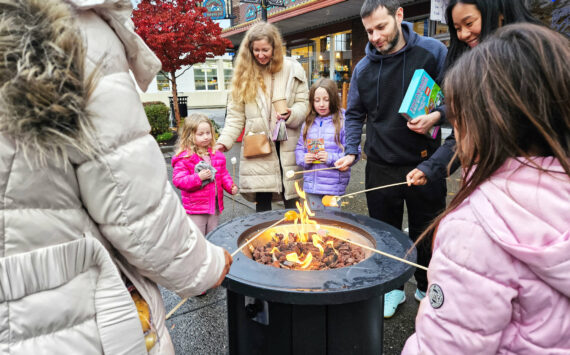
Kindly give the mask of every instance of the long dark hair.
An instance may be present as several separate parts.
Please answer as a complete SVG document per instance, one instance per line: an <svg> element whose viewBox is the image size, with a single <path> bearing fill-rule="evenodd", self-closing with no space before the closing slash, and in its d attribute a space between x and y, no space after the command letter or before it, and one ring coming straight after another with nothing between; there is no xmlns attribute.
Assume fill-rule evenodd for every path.
<svg viewBox="0 0 570 355"><path fill-rule="evenodd" d="M335 127L335 141L337 145L343 149L340 139L340 133L343 125L341 113L341 105L337 85L335 82L330 79L324 78L319 79L311 86L309 94L309 101L311 108L311 110L306 118L305 125L303 132L303 140L306 145L308 131L314 122L317 114L314 108L314 99L315 93L318 88L322 88L326 90L329 96L329 105L330 113L332 116L332 120Z"/></svg>
<svg viewBox="0 0 570 355"><path fill-rule="evenodd" d="M531 156L553 156L560 162L566 174L570 177L570 67L567 62L570 57L570 41L561 35L544 27L531 24L515 24L506 26L460 58L456 64L448 71L444 85L449 120L455 125L457 140L457 154L464 170L468 172L458 192L447 208L428 228L420 238L433 234L442 219L457 207L498 169L509 158L518 158L544 172L549 173L532 160ZM476 90L472 83L477 83Z"/></svg>
<svg viewBox="0 0 570 355"><path fill-rule="evenodd" d="M453 23L452 13L453 9L458 3L475 5L481 14L481 28L480 39L481 41L499 27L499 2L504 0L450 0L445 13L450 36L450 44L444 67L448 68L464 53L470 49L468 45L458 39L456 30Z"/></svg>
<svg viewBox="0 0 570 355"><path fill-rule="evenodd" d="M539 25L543 25L538 19L534 18L526 7L523 0L450 0L445 13L450 35L450 44L447 57L446 58L445 67L448 68L465 52L470 49L467 44L459 40L453 22L452 13L453 9L458 3L475 5L481 14L481 30L480 39L481 41L501 26L516 23L531 23Z"/></svg>
<svg viewBox="0 0 570 355"><path fill-rule="evenodd" d="M530 12L526 7L523 0L498 0L499 4L499 11L503 16L504 19L503 23L504 25L522 22L527 23L531 23L539 25L544 25L542 22L532 16Z"/></svg>

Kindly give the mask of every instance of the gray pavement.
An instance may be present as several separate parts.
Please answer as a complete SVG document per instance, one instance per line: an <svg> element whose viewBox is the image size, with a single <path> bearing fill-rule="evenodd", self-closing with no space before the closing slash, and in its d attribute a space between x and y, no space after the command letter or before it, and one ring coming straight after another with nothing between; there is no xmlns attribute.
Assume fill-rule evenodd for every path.
<svg viewBox="0 0 570 355"><path fill-rule="evenodd" d="M204 296L190 298L166 323L174 343L177 354L228 354L228 346L226 300L225 290L221 287L210 291ZM400 306L393 318L384 321L384 355L400 354L406 340L414 331L414 322L418 306L418 302L414 299L415 281L413 278L405 284L406 302ZM220 224L239 216L255 213L255 205L245 200L238 194L234 199L229 195L225 193L224 201L225 209L220 218ZM365 162L361 161L354 166L347 192L353 192L364 189L364 172ZM342 209L350 212L368 215L365 194L358 194ZM240 144L235 144L233 148L226 154L228 169L236 181L239 170L239 154ZM161 288L162 294L167 311L173 308L181 300L178 296L168 290ZM204 113L223 126L225 109L188 110ZM448 198L458 189L457 174L448 179ZM166 151L164 155L167 163L169 179L172 175L172 169L170 165L171 152ZM230 162L232 156L238 160L234 171ZM282 204L274 204L274 209L284 208ZM407 218L404 218L404 230L407 230Z"/></svg>

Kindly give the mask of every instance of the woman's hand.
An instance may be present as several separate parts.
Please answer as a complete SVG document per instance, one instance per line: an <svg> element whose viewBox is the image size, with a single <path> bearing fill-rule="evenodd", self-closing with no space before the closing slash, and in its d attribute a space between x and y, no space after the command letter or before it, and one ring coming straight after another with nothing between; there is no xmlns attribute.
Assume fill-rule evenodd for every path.
<svg viewBox="0 0 570 355"><path fill-rule="evenodd" d="M238 192L238 188L235 184L233 185L232 186L231 191L232 195L236 195Z"/></svg>
<svg viewBox="0 0 570 355"><path fill-rule="evenodd" d="M318 160L322 162L322 163L326 163L328 158L328 154L327 152L323 150L324 151L319 151L316 155L316 160Z"/></svg>
<svg viewBox="0 0 570 355"><path fill-rule="evenodd" d="M441 112L435 111L427 115L421 115L411 120L407 123L408 128L413 131L420 134L425 134L439 121L441 117Z"/></svg>
<svg viewBox="0 0 570 355"><path fill-rule="evenodd" d="M316 159L316 155L313 153L306 153L305 156L305 162L306 164L310 164L314 162Z"/></svg>
<svg viewBox="0 0 570 355"><path fill-rule="evenodd" d="M221 275L219 279L216 283L212 288L215 288L221 285L221 284L225 278L230 269L230 267L233 261L233 259L228 251L224 249L225 263L225 265Z"/></svg>
<svg viewBox="0 0 570 355"><path fill-rule="evenodd" d="M212 177L212 172L208 169L204 169L199 172L198 175L202 181L211 179Z"/></svg>
<svg viewBox="0 0 570 355"><path fill-rule="evenodd" d="M223 152L227 152L227 148L222 144L220 143L216 143L214 146L214 150L220 151Z"/></svg>
<svg viewBox="0 0 570 355"><path fill-rule="evenodd" d="M408 186L409 186L413 185L418 186L427 184L427 178L424 172L416 168L415 168L407 174L406 179Z"/></svg>
<svg viewBox="0 0 570 355"><path fill-rule="evenodd" d="M285 120L285 121L290 118L291 113L291 109L289 108L287 108L287 113L286 115L282 115L278 113L276 115L277 119L280 120Z"/></svg>

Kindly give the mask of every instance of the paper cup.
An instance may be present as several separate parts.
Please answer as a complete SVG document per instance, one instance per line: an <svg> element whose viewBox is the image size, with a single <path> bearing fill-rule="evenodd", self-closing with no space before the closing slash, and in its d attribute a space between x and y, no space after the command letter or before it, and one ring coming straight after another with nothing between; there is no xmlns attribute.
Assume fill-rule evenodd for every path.
<svg viewBox="0 0 570 355"><path fill-rule="evenodd" d="M282 100L277 100L273 102L274 108L277 113L281 115L285 115L288 113L288 109L287 104L285 99L280 99Z"/></svg>

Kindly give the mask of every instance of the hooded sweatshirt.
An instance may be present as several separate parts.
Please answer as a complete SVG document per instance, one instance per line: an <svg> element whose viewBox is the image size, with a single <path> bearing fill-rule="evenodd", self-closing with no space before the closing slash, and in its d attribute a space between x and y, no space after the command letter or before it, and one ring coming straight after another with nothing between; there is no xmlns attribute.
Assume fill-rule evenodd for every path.
<svg viewBox="0 0 570 355"><path fill-rule="evenodd" d="M416 322L416 333L407 342L402 354L570 354L570 179L564 172L559 162L551 157L534 159L550 173L541 172L528 162L510 159L489 179L480 186L455 210L443 219L435 237L434 250L428 273L429 284L428 295L421 303Z"/></svg>
<svg viewBox="0 0 570 355"><path fill-rule="evenodd" d="M407 126L407 120L398 111L412 77L416 69L424 69L433 78L438 78L443 69L447 50L441 42L432 38L419 36L414 32L410 23L402 22L402 33L406 42L405 47L396 53L384 55L380 54L370 42L366 47L366 55L355 67L352 77L348 97L348 105L346 115L346 154L357 155L363 126L365 119L367 124L364 150L369 159L376 163L391 165L416 165L430 156L440 146L440 135L434 140L424 135L413 132Z"/></svg>

